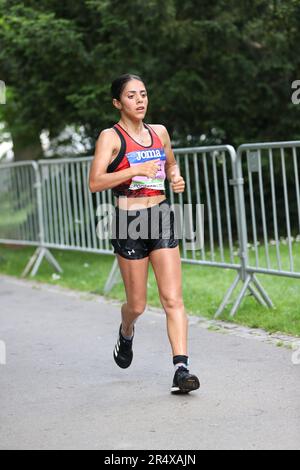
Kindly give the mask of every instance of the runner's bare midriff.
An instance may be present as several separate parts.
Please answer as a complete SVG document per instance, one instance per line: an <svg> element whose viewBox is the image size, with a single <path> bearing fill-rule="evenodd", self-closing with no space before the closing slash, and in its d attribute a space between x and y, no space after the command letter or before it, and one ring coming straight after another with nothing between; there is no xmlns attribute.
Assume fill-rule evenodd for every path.
<svg viewBox="0 0 300 470"><path fill-rule="evenodd" d="M160 203L161 202L166 199L166 195L162 194L160 195L145 197L132 198L128 197L118 197L116 200L116 204L120 209L127 210L135 210L147 208L155 205Z"/></svg>

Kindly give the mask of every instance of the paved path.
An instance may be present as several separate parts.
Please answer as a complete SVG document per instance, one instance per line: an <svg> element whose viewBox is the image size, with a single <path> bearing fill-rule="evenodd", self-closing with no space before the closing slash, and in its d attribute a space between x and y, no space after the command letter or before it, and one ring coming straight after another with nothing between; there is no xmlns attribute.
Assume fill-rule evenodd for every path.
<svg viewBox="0 0 300 470"><path fill-rule="evenodd" d="M133 364L128 370L121 370L113 362L112 355L120 319L120 307L118 302L108 301L100 297L92 298L64 289L42 285L29 281L0 276L0 340L6 344L6 365L0 365L0 449L7 449L215 449L300 449L300 367L291 363L291 351L253 339L227 335L201 328L196 317L190 317L190 344L191 370L200 375L202 389L187 396L173 396L169 392L173 374L170 349L165 326L165 315L161 312L148 309L137 324Z"/></svg>

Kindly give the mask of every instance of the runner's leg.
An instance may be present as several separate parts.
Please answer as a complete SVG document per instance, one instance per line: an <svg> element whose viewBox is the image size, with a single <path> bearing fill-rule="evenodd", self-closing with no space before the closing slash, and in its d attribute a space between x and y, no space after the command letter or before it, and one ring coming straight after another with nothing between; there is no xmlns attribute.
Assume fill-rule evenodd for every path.
<svg viewBox="0 0 300 470"><path fill-rule="evenodd" d="M152 265L157 282L161 302L166 314L168 335L172 349L173 356L182 355L188 355L187 350L188 322L188 318L185 312L182 293L182 280L181 263L179 246L172 248L164 248L152 250L149 255L150 261Z"/></svg>
<svg viewBox="0 0 300 470"><path fill-rule="evenodd" d="M126 336L131 336L133 331L133 324L144 311L146 307L147 299L147 285L149 262L149 256L141 259L134 260L127 259L118 254L117 255L118 263L125 287L127 302L123 304L121 308L122 316L122 326L123 324L122 333Z"/></svg>

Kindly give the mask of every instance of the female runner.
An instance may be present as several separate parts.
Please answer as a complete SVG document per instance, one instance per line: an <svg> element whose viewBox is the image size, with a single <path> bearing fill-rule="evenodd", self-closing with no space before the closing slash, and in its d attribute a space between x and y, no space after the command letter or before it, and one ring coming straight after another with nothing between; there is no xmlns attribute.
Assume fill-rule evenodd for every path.
<svg viewBox="0 0 300 470"><path fill-rule="evenodd" d="M120 119L113 127L103 130L98 138L89 178L89 186L91 193L112 189L116 204L114 224L115 235L111 239L125 287L127 302L122 305L121 310L122 319L113 356L117 365L122 368L130 367L133 357L132 347L136 321L146 308L148 268L151 262L156 279L161 303L166 313L168 337L171 345L175 370L171 393L188 393L200 387L199 378L189 373L188 367L189 361L187 349L188 327L188 318L185 312L182 294L181 263L178 239L174 235L174 213L166 196L164 182L167 176L174 193L183 193L186 184L180 174L171 146L169 134L164 126L144 123L148 105L147 91L143 80L136 75L126 74L114 80L111 86L113 105L120 113ZM141 230L137 231L137 221Z"/></svg>

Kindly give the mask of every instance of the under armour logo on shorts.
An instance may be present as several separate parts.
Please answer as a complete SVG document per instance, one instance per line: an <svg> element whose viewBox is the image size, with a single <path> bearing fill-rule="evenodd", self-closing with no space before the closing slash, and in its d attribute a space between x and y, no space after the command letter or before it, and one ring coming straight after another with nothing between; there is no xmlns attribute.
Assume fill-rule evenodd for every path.
<svg viewBox="0 0 300 470"><path fill-rule="evenodd" d="M133 250L129 251L131 250L128 250L128 254L130 255L136 252L135 251L133 248Z"/></svg>

